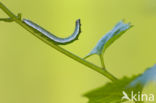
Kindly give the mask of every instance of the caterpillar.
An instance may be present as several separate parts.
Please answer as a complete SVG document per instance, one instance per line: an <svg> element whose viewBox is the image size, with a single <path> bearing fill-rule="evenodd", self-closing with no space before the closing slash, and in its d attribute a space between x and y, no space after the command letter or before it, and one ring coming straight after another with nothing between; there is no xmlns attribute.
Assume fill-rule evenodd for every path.
<svg viewBox="0 0 156 103"><path fill-rule="evenodd" d="M48 31L42 27L35 23L30 20L26 19L23 19L23 22L27 25L40 33L44 36L51 40L55 43L57 44L61 44L64 45L72 42L76 40L78 40L79 34L81 33L81 29L80 27L81 25L80 20L79 18L76 22L75 29L73 33L73 34L66 38L61 38L56 36Z"/></svg>

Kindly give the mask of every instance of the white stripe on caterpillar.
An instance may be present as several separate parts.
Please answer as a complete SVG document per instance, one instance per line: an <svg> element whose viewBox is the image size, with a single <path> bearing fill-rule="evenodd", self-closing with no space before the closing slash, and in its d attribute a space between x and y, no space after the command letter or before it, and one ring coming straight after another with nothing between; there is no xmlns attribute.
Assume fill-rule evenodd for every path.
<svg viewBox="0 0 156 103"><path fill-rule="evenodd" d="M80 35L81 30L80 25L81 27L80 20L79 18L76 22L76 24L75 29L73 33L73 34L66 38L61 38L54 35L43 28L37 24L29 20L25 19L23 19L23 22L26 24L39 32L44 36L55 42L57 44L62 44L62 45L70 43L78 39L79 33Z"/></svg>

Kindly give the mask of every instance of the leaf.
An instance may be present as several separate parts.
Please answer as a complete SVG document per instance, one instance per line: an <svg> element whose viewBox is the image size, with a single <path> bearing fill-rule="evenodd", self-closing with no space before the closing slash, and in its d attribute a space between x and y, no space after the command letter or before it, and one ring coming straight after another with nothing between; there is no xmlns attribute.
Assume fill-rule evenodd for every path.
<svg viewBox="0 0 156 103"><path fill-rule="evenodd" d="M123 21L119 21L121 22L117 23L113 29L101 38L97 44L87 56L84 57L86 58L94 54L101 55L102 55L107 48L116 40L130 28L133 26L129 24L131 23L126 24L125 25Z"/></svg>
<svg viewBox="0 0 156 103"><path fill-rule="evenodd" d="M129 83L137 77L135 76L134 76L130 78L125 77L120 80L118 80L112 83L108 83L102 87L96 89L84 95L86 97L90 100L89 101L88 103L121 103L123 95L123 91L124 91L130 95L131 91L130 93L131 89L130 88L126 88ZM137 90L132 90L135 91L137 92ZM139 90L141 89L140 87Z"/></svg>
<svg viewBox="0 0 156 103"><path fill-rule="evenodd" d="M154 65L154 66L146 70L143 74L138 76L134 76L130 78L125 77L121 79L111 83L108 83L102 87L96 89L92 91L85 94L84 96L88 98L89 100L89 102L87 103L121 103L123 97L125 93L126 93L128 97L132 97L131 96L132 91L137 94L139 92L141 94L143 89L147 84L151 82L155 82L156 84L156 65ZM144 101L138 101L140 102L136 102L138 103L142 103ZM124 98L123 101L125 100Z"/></svg>
<svg viewBox="0 0 156 103"><path fill-rule="evenodd" d="M145 86L150 83L152 82L156 83L156 63L154 66L146 70L142 75L137 78L132 82L130 83L129 87L135 87L136 85L140 85Z"/></svg>

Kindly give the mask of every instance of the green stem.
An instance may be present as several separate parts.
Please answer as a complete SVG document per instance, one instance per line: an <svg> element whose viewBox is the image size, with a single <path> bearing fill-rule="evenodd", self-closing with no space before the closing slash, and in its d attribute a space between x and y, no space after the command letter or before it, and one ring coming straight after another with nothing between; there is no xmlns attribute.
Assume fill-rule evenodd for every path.
<svg viewBox="0 0 156 103"><path fill-rule="evenodd" d="M104 62L103 54L102 54L100 55L99 55L101 63L103 69L106 70Z"/></svg>
<svg viewBox="0 0 156 103"><path fill-rule="evenodd" d="M31 27L28 26L24 23L14 14L4 5L0 2L0 8L11 18L17 23L23 27L25 29L41 40L57 50L62 53L75 60L96 71L105 76L111 80L114 81L118 79L115 77L107 71L105 71L101 68L87 61L80 57L79 57L76 55L72 53L57 45L52 41L46 38L42 37L36 33L34 31Z"/></svg>

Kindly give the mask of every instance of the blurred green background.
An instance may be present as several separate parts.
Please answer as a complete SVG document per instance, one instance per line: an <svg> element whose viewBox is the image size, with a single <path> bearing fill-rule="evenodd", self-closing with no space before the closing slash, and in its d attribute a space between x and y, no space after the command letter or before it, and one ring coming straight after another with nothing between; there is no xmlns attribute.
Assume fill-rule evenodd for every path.
<svg viewBox="0 0 156 103"><path fill-rule="evenodd" d="M83 57L92 49L100 38L106 33L113 28L114 25L119 21L123 19L127 22L130 22L135 26L127 32L108 49L105 54L105 63L108 70L116 76L120 78L126 75L130 76L134 74L142 73L147 67L151 67L156 61L156 51L155 47L156 41L156 0L1 0L8 8L15 13L22 13L24 18L32 20L58 36L62 37L66 37L72 33L74 29L76 19L80 18L82 25L82 32L78 41L68 45L61 46L82 57ZM109 81L108 79L88 68L62 54L39 40L21 27L15 23L8 23L0 22L0 103L86 103L87 99L82 96L85 92L102 85ZM99 59L96 55L88 59L88 60L99 65ZM4 13L0 10L0 17L7 17Z"/></svg>

